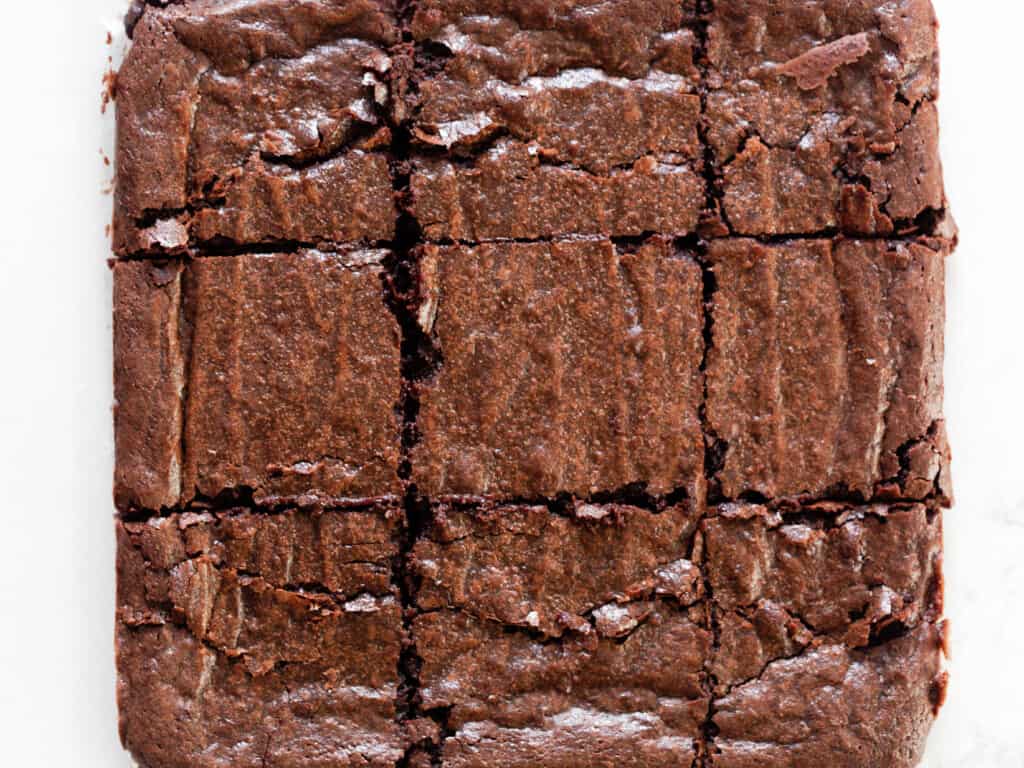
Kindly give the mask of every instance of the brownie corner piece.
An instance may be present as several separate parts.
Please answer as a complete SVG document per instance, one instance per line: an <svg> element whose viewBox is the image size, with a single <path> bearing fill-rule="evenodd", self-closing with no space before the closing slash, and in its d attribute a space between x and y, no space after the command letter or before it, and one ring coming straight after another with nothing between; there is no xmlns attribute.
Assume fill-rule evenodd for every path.
<svg viewBox="0 0 1024 768"><path fill-rule="evenodd" d="M817 766L828 765L856 768L883 765L898 768L914 768L923 757L926 740L945 690L946 674L942 668L944 627L925 623L903 635L877 645L855 650L838 644L819 647L795 657L770 663L756 680L739 685L715 701L713 763L724 768L756 768L769 765Z"/></svg>
<svg viewBox="0 0 1024 768"><path fill-rule="evenodd" d="M192 245L209 242L245 245L288 241L306 243L378 242L393 239L396 214L387 156L373 150L387 134L383 113L388 97L389 48L400 34L392 3L373 0L297 4L289 0L272 0L254 5L191 1L146 8L134 29L133 42L117 78L117 164L114 221L114 251L120 255L140 253L180 253Z"/></svg>
<svg viewBox="0 0 1024 768"><path fill-rule="evenodd" d="M928 229L927 217L946 208L938 146L938 79L937 22L929 0L903 0L891 3L863 0L840 4L816 0L777 13L770 3L721 0L709 14L707 134L721 188L724 217L737 235L804 234L838 230L855 235L888 235L914 227Z"/></svg>
<svg viewBox="0 0 1024 768"><path fill-rule="evenodd" d="M582 498L635 485L656 497L684 489L692 500L701 498L704 450L698 410L702 389L702 277L699 265L669 239L653 238L634 252L620 252L611 241L596 239L530 243L497 243L474 246L427 246L422 249L420 323L435 341L442 361L438 371L421 385L417 426L422 438L412 451L413 478L422 492L434 497L485 496L497 498L537 498L566 493Z"/></svg>
<svg viewBox="0 0 1024 768"><path fill-rule="evenodd" d="M382 251L302 252L201 258L162 267L142 262L119 262L115 267L116 498L121 509L159 510L196 499L251 492L257 503L305 499L331 504L399 496L400 431L395 411L400 395L400 331L384 299Z"/></svg>
<svg viewBox="0 0 1024 768"><path fill-rule="evenodd" d="M120 730L124 744L146 768L181 768L202 764L258 768L265 765L392 766L404 755L405 737L397 721L398 661L404 639L400 604L393 588L391 566L397 556L399 517L395 509L379 507L317 513L293 510L273 515L242 510L172 515L142 523L119 523L117 657Z"/></svg>
<svg viewBox="0 0 1024 768"><path fill-rule="evenodd" d="M716 475L727 499L753 492L770 499L794 496L825 496L836 491L865 498L922 499L934 496L949 503L949 454L942 417L945 259L950 243L939 240L894 240L800 239L768 244L749 239L713 240L708 251L716 287L711 299L712 329L707 368L707 418L725 453Z"/></svg>
<svg viewBox="0 0 1024 768"><path fill-rule="evenodd" d="M701 527L704 572L715 618L716 642L708 668L714 688L712 753L715 765L740 768L769 765L916 766L945 689L941 512L933 506L921 504L857 505L831 502L771 509L755 504L727 504L713 509Z"/></svg>

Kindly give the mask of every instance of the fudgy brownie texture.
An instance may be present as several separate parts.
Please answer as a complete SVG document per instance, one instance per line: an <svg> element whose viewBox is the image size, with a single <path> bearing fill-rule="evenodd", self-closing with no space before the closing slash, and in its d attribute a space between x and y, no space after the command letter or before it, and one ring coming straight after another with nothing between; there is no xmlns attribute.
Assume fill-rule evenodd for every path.
<svg viewBox="0 0 1024 768"><path fill-rule="evenodd" d="M500 626L457 611L443 610L418 616L412 625L423 663L420 671L421 695L426 709L444 708L448 735L442 750L443 765L485 768L489 766L563 768L585 764L596 768L693 766L697 744L709 704L702 686L704 657L711 644L711 635L689 611L657 605L647 608L647 621L623 639L602 637L596 633L546 642L522 632L507 632Z"/></svg>
<svg viewBox="0 0 1024 768"><path fill-rule="evenodd" d="M392 587L392 562L398 554L399 509L375 508L353 511L313 513L293 510L272 516L243 510L180 514L139 523L118 523L118 616L117 649L121 737L144 766L164 766L392 766L402 757L404 739L395 714L399 656L403 640L401 607Z"/></svg>
<svg viewBox="0 0 1024 768"><path fill-rule="evenodd" d="M712 241L707 256L717 287L709 308L713 324L707 360L707 418L716 435L729 446L717 477L727 498L753 492L772 498L799 495L820 496L837 489L867 498L949 498L948 454L941 414L944 313L944 263L949 244L941 240L902 242L879 240L799 240L772 246L741 238Z"/></svg>
<svg viewBox="0 0 1024 768"><path fill-rule="evenodd" d="M428 611L451 608L488 620L554 637L569 631L588 634L592 617L601 635L612 637L627 635L651 609L653 599L671 598L685 607L698 601L704 592L700 570L689 560L699 515L691 505L682 504L656 512L626 505L578 503L563 514L552 514L546 506L437 506L430 526L413 548L413 573L419 578L418 608ZM637 611L620 607L622 601L638 601Z"/></svg>
<svg viewBox="0 0 1024 768"><path fill-rule="evenodd" d="M418 149L445 148L454 156L428 156L414 161L411 183L412 209L427 239L482 240L588 234L624 236L653 232L682 235L695 231L705 195L701 172L702 154L697 132L701 109L693 16L680 2L623 0L613 2L511 3L475 0L460 3L426 2L417 4L410 28L415 45L413 92L397 106L410 120L412 140Z"/></svg>
<svg viewBox="0 0 1024 768"><path fill-rule="evenodd" d="M889 234L914 227L914 219L946 208L937 142L938 122L934 103L938 92L937 26L930 0L812 0L780 6L773 0L716 0L708 16L706 103L707 136L722 197L720 209L732 233L744 235L804 234L837 229L853 234Z"/></svg>
<svg viewBox="0 0 1024 768"><path fill-rule="evenodd" d="M933 711L944 695L946 680L941 670L941 522L937 509L920 504L854 506L835 503L777 506L730 504L713 507L701 520L684 506L647 510L619 504L578 504L573 507L438 505L412 554L419 613L411 629L422 664L418 674L424 708L443 717L443 764L549 766L592 765L690 765L709 757L713 765L914 765ZM701 722L712 723L723 739L707 743Z"/></svg>
<svg viewBox="0 0 1024 768"><path fill-rule="evenodd" d="M425 333L433 335L443 362L435 378L423 384L417 425L422 438L413 451L413 478L421 491L433 497L469 496L540 497L566 492L583 497L641 482L652 495L687 487L696 498L703 483L703 441L698 410L702 392L702 286L700 265L668 240L652 239L634 252L620 253L611 241L586 239L559 242L423 248L419 266L423 298L418 319Z"/></svg>
<svg viewBox="0 0 1024 768"><path fill-rule="evenodd" d="M394 410L400 391L400 330L385 303L380 252L304 253L196 259L185 263L118 262L115 267L115 356L117 457L116 498L121 508L157 509L248 488L261 503L306 497L331 502L402 495L398 475L400 431Z"/></svg>
<svg viewBox="0 0 1024 768"><path fill-rule="evenodd" d="M867 768L911 768L921 761L926 736L944 692L945 678L939 667L944 643L942 628L927 624L883 644L859 650L837 645L819 647L800 656L771 663L757 679L740 685L715 703L714 725L716 730L712 765L728 768L761 768L765 766Z"/></svg>
<svg viewBox="0 0 1024 768"><path fill-rule="evenodd" d="M743 682L759 677L766 664L824 644L842 644L854 648L868 646L892 634L942 619L941 520L937 510L920 504L855 507L836 504L819 504L801 508L773 510L758 505L731 504L718 507L701 523L701 546L696 557L702 564L719 629L718 644L710 669L718 695Z"/></svg>
<svg viewBox="0 0 1024 768"><path fill-rule="evenodd" d="M136 0L128 23L133 42L116 84L118 144L113 235L118 569L117 661L121 738L143 768L456 767L469 768L912 768L945 696L941 510L953 500L942 410L943 265L957 238L946 209L938 151L936 19L926 0Z"/></svg>
<svg viewBox="0 0 1024 768"><path fill-rule="evenodd" d="M117 181L114 227L114 252L179 252L197 242L215 241L242 244L289 241L309 243L388 240L393 238L396 216L387 155L375 150L390 141L380 113L387 99L388 47L399 40L393 4L384 0L347 0L343 2L289 0L231 3L214 0L195 0L146 11L134 28L133 43L117 80Z"/></svg>

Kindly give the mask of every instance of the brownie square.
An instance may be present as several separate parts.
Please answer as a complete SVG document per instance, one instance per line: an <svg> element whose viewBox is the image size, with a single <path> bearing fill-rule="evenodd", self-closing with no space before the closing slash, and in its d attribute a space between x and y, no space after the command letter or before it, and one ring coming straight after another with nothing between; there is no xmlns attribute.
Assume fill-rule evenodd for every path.
<svg viewBox="0 0 1024 768"><path fill-rule="evenodd" d="M720 695L742 682L759 676L768 663L822 646L840 644L855 648L876 644L907 629L938 621L942 614L942 519L936 510L920 504L854 506L835 503L824 503L779 512L754 504L727 504L713 510L701 525L702 556L700 562L716 612L720 641L710 668Z"/></svg>
<svg viewBox="0 0 1024 768"><path fill-rule="evenodd" d="M412 452L413 478L421 492L440 500L456 496L531 498L568 493L582 498L636 484L655 496L683 489L694 499L702 490L703 442L698 410L702 391L702 283L700 266L666 240L653 239L632 253L620 253L609 240L586 240L525 244L510 243L445 247L422 248L420 324L435 340L443 362L435 376L422 384L417 425L422 438Z"/></svg>
<svg viewBox="0 0 1024 768"><path fill-rule="evenodd" d="M424 708L445 710L448 735L442 747L443 765L456 767L563 768L585 764L599 768L693 766L709 701L701 686L704 657L711 644L711 636L688 611L659 605L652 608L645 622L623 639L575 635L548 642L457 611L444 610L418 616L412 625L415 641L423 662L419 677Z"/></svg>
<svg viewBox="0 0 1024 768"><path fill-rule="evenodd" d="M115 494L120 508L160 509L195 499L251 491L258 504L293 499L339 503L401 494L397 473L400 451L399 426L395 412L400 396L400 336L397 322L383 301L382 252L304 253L208 258L162 266L141 262L119 262L115 268L115 365L117 461Z"/></svg>
<svg viewBox="0 0 1024 768"><path fill-rule="evenodd" d="M704 666L712 643L700 602L703 586L699 570L690 560L699 513L687 504L654 511L625 505L579 503L565 510L526 505L436 506L430 527L415 545L411 565L417 589L413 640L422 664L419 674L423 710L444 715L443 763L454 766L577 766L586 754L589 766L693 766L709 699L704 689Z"/></svg>
<svg viewBox="0 0 1024 768"><path fill-rule="evenodd" d="M679 504L657 512L620 504L578 504L562 513L554 513L544 506L510 505L437 505L431 524L413 547L412 571L418 583L417 606L422 612L453 608L483 619L554 637L569 631L591 632L591 618L600 634L611 637L629 634L651 610L651 600L670 598L684 607L696 603L704 590L700 572L690 559L699 513L691 504Z"/></svg>
<svg viewBox="0 0 1024 768"><path fill-rule="evenodd" d="M118 523L118 596L117 661L121 735L126 746L146 768L184 768L192 766L393 766L404 753L403 734L396 720L399 656L403 640L401 608L392 588L391 564L397 555L400 516L385 507L313 514L295 510L273 515L238 510L198 514L177 514L140 523Z"/></svg>
<svg viewBox="0 0 1024 768"><path fill-rule="evenodd" d="M934 102L938 94L937 25L930 2L919 0L880 3L873 0L812 0L780 6L771 0L718 0L708 15L707 135L722 193L722 212L734 235L810 234L835 229L854 234L888 234L916 227L915 219L946 208L937 141L938 121Z"/></svg>
<svg viewBox="0 0 1024 768"><path fill-rule="evenodd" d="M913 768L923 759L926 736L944 695L946 678L941 666L944 630L936 625L926 624L880 645L853 650L841 645L822 646L796 657L771 663L757 679L734 687L728 695L717 700L712 721L715 731L712 764L724 768L761 768L765 766L863 768Z"/></svg>
<svg viewBox="0 0 1024 768"><path fill-rule="evenodd" d="M388 96L389 46L398 40L397 20L389 2L350 0L338 3L299 3L294 0L265 0L256 5L194 0L147 10L134 31L134 41L118 76L118 151L114 251L120 254L153 251L176 252L198 242L249 244L290 240L307 243L386 240L393 238L396 215L387 156L372 149L388 141L387 132L373 138L384 125L383 112Z"/></svg>
<svg viewBox="0 0 1024 768"><path fill-rule="evenodd" d="M938 241L901 242L809 239L769 245L750 240L713 240L708 255L718 285L711 303L712 329L707 368L707 419L725 453L717 478L727 499L752 492L770 499L804 494L823 497L833 492L872 497L921 499L933 495L949 500L948 453L941 414L944 313L944 262L949 244Z"/></svg>
<svg viewBox="0 0 1024 768"><path fill-rule="evenodd" d="M459 3L419 2L410 27L417 46L409 98L397 106L410 123L414 150L425 154L414 161L411 181L412 209L428 240L480 241L504 238L544 238L570 234L637 235L647 232L681 235L694 231L704 199L698 129L701 109L695 53L698 42L691 13L679 2L623 0L598 4L584 0L554 4L516 4L474 0Z"/></svg>

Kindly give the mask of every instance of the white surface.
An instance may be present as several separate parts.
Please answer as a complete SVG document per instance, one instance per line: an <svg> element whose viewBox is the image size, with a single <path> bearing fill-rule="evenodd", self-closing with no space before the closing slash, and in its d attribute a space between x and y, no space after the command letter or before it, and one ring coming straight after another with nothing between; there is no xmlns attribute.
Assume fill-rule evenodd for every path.
<svg viewBox="0 0 1024 768"><path fill-rule="evenodd" d="M4 525L0 530L0 670L0 763L18 768L124 768L130 764L117 745L112 644L114 539L111 522L110 346L108 253L104 230L111 201L98 190L108 175L99 148L113 156L109 120L101 121L98 108L105 57L107 29L118 35L123 0L32 0L4 3L5 39L0 51L4 84L2 219L0 229L0 311L4 374L0 380L0 495ZM943 23L943 139L948 191L962 232L962 246L950 264L947 409L956 458L957 508L946 517L948 600L954 651L950 698L930 743L927 768L1022 768L1024 764L1024 436L1024 294L1024 253L1013 231L1022 229L1019 83L1024 5L1004 0L935 0Z"/></svg>

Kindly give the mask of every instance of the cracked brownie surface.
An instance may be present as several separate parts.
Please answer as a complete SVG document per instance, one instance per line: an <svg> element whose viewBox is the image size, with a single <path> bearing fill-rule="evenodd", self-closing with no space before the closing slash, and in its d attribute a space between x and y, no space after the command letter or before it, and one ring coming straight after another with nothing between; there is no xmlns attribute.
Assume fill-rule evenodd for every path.
<svg viewBox="0 0 1024 768"><path fill-rule="evenodd" d="M341 766L682 767L910 768L919 762L930 725L946 693L941 520L953 497L942 407L945 262L956 243L938 153L936 20L929 0L135 0L127 21L132 44L117 80L117 179L113 224L118 686L121 739L143 768Z"/></svg>

